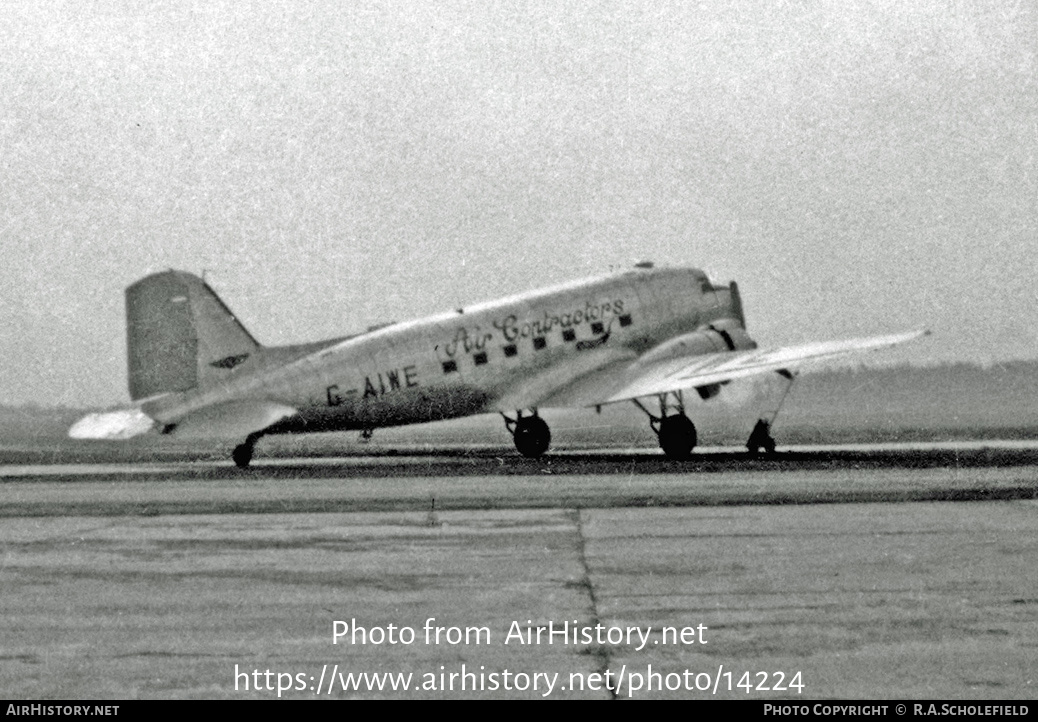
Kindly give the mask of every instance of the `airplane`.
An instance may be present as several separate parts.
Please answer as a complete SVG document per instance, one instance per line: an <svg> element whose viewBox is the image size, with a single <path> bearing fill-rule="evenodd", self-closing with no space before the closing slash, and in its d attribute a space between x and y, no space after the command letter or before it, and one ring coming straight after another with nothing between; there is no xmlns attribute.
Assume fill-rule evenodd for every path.
<svg viewBox="0 0 1038 722"><path fill-rule="evenodd" d="M156 432L174 437L241 439L230 456L239 468L249 467L258 439L271 434L358 430L367 438L374 429L489 413L500 413L520 455L537 459L549 449L552 432L538 410L559 407L596 408L629 400L644 412L666 458L688 460L697 442L697 428L687 414L684 394L693 390L703 401L717 396L730 380L775 372L791 384L800 365L899 344L929 333L921 331L761 350L748 334L737 283L714 285L703 271L692 268L665 268L643 261L630 270L464 307L419 320L370 328L367 332L314 343L275 347L261 346L203 279L184 271L170 270L147 276L126 288L129 388L134 407L87 415L68 430L72 438L126 438ZM769 430L774 417L758 421L746 443L751 452L775 450ZM641 400L655 398L659 411L655 414Z"/></svg>

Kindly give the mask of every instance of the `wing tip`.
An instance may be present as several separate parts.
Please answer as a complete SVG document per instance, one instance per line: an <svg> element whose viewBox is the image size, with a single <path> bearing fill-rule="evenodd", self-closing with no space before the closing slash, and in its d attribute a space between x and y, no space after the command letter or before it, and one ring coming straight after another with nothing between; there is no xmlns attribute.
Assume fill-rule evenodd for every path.
<svg viewBox="0 0 1038 722"><path fill-rule="evenodd" d="M922 328L900 334L895 335L893 343L901 343L915 340L933 335L932 329Z"/></svg>

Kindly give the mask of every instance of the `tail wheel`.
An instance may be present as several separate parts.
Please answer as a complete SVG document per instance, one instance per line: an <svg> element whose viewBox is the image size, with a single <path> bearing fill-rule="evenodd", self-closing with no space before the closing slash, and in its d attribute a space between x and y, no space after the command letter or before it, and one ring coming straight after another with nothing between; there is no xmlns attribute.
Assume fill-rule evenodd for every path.
<svg viewBox="0 0 1038 722"><path fill-rule="evenodd" d="M697 433L693 422L686 416L682 414L675 414L664 418L660 422L658 436L660 445L668 459L677 460L688 460L697 441Z"/></svg>
<svg viewBox="0 0 1038 722"><path fill-rule="evenodd" d="M232 458L237 467L244 469L248 467L253 456L255 444L263 434L261 432L249 435L243 443L235 447L232 453Z"/></svg>
<svg viewBox="0 0 1038 722"><path fill-rule="evenodd" d="M246 442L235 447L232 453L232 458L237 467L244 469L248 467L251 461L253 454L253 445Z"/></svg>
<svg viewBox="0 0 1038 722"><path fill-rule="evenodd" d="M549 426L538 416L531 416L518 419L515 424L513 435L516 448L522 456L529 458L537 458L543 455L549 448L551 437Z"/></svg>

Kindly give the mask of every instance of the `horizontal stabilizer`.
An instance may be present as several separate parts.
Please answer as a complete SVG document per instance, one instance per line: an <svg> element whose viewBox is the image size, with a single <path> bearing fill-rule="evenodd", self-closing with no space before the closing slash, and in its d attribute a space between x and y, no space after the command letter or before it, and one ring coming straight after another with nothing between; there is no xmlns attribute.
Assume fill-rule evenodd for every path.
<svg viewBox="0 0 1038 722"><path fill-rule="evenodd" d="M78 421L70 428L68 433L69 437L77 439L126 439L146 433L154 427L154 420L139 409L133 408L107 412L91 413Z"/></svg>
<svg viewBox="0 0 1038 722"><path fill-rule="evenodd" d="M271 401L259 400L241 400L217 404L203 408L188 414L166 430L175 437L208 438L216 437L243 438L251 434L265 430L283 420L295 416L298 412L295 408Z"/></svg>

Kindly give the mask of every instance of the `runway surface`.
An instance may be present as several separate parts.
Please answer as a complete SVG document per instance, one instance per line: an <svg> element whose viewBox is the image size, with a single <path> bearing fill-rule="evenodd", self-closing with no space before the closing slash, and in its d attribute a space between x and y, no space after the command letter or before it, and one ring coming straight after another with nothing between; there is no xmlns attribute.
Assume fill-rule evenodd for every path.
<svg viewBox="0 0 1038 722"><path fill-rule="evenodd" d="M242 513L541 508L585 508L903 501L950 501L1034 498L1038 467L1038 443L986 442L980 444L894 445L788 449L769 457L750 457L744 450L706 449L687 462L669 462L656 450L632 449L557 452L538 460L526 460L507 447L481 447L438 450L406 449L336 457L259 459L247 470L238 469L228 460L171 459L151 462L39 464L0 463L0 516L214 513Z"/></svg>
<svg viewBox="0 0 1038 722"><path fill-rule="evenodd" d="M266 458L244 473L223 460L170 458L142 463L25 464L0 454L0 573L3 646L0 650L0 693L9 698L279 697L313 698L515 698L1033 699L1038 687L1038 589L1032 580L1038 542L1038 453L1033 445L987 443L952 447L788 449L773 459L752 459L731 450L711 450L681 465L646 451L561 452L535 462L515 458L505 447L384 453L315 459ZM391 627L415 632L413 641L383 638ZM333 631L361 632L365 637L333 641ZM349 677L363 672L412 677Z"/></svg>

